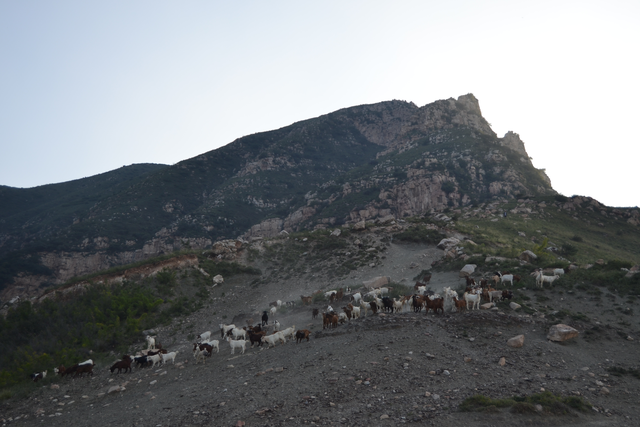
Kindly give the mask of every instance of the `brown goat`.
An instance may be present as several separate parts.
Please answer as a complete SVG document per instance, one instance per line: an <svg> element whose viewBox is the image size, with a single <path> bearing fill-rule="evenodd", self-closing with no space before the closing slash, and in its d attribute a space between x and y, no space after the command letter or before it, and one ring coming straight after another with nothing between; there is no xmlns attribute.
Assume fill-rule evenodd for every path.
<svg viewBox="0 0 640 427"><path fill-rule="evenodd" d="M315 307L312 311L312 317L313 319L317 318L318 314L319 314L319 310L316 308Z"/></svg>
<svg viewBox="0 0 640 427"><path fill-rule="evenodd" d="M125 374L127 371L131 372L131 362L132 362L131 358L124 359L123 357L123 360L116 362L110 369L111 373L113 373L115 369L118 369L118 375L124 368Z"/></svg>
<svg viewBox="0 0 640 427"><path fill-rule="evenodd" d="M443 298L439 298L431 300L432 299L428 298L426 300L426 309L425 314L428 314L429 310L433 310L436 315L440 309L444 315L444 311L443 307L444 303L444 299Z"/></svg>
<svg viewBox="0 0 640 427"><path fill-rule="evenodd" d="M76 377L79 373L81 377L82 377L84 373L88 373L89 375L93 376L93 374L92 370L95 365L90 363L85 363L87 364L75 365L76 367L74 377Z"/></svg>
<svg viewBox="0 0 640 427"><path fill-rule="evenodd" d="M309 340L310 331L305 329L301 330L296 331L296 342L299 343L304 339L305 339L305 337L308 342Z"/></svg>
<svg viewBox="0 0 640 427"><path fill-rule="evenodd" d="M459 300L459 299L454 297L453 301L458 312L462 311L467 309L466 303L464 299L463 300Z"/></svg>

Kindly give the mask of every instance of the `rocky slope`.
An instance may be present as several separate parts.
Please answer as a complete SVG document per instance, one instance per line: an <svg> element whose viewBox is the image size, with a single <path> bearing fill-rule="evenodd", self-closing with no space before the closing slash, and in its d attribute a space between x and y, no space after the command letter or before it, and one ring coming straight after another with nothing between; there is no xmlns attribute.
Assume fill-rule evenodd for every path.
<svg viewBox="0 0 640 427"><path fill-rule="evenodd" d="M630 375L612 375L637 368L638 321L618 310L630 302L615 295L598 298L578 292L569 292L560 281L554 289L536 290L522 283L515 286L516 298L527 302L528 312L511 310L506 302L495 309L443 314L407 313L369 315L332 330L323 330L320 320L311 318L311 308L325 309L327 303L279 309L277 317L283 327L294 325L312 331L310 342L288 342L270 349L253 347L242 354L231 355L228 343L203 364L196 365L190 351L193 335L208 330L216 331L220 322L243 323L249 317L255 318L275 299L299 301L299 295L346 285L356 286L375 276L389 276L394 282L411 284L416 273L444 255L433 246L388 244L375 230L356 236L369 247L387 247L375 267L361 266L338 283L326 280L332 260L321 261L319 275L289 276L269 267L270 260L262 256L253 262L274 276L257 287L241 276L225 282L202 311L154 331L167 349L179 352L177 363L154 369L134 369L132 373L112 374L107 369L112 361L100 362L93 378L47 378L27 400L4 401L0 407L0 421L6 426L80 426L86 423L143 426L179 426L394 425L403 424L455 426L525 426L542 425L635 426L640 416L636 403L640 380ZM580 396L588 402L585 413L559 406L515 412L495 407L482 412L460 412L459 405L468 397L478 394L497 399L513 396L533 395L544 390L562 396ZM559 310L573 315L562 320L580 331L579 337L558 344L547 340L548 327L558 321L551 314ZM462 285L457 273L434 273L429 285L438 292L445 286L461 289ZM506 340L516 335L525 335L523 347L507 347ZM143 337L131 350L144 348Z"/></svg>

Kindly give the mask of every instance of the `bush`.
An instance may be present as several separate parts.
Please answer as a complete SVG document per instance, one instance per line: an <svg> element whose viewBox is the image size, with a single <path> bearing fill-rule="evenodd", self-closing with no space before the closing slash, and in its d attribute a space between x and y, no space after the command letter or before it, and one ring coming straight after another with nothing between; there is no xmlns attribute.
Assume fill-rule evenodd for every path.
<svg viewBox="0 0 640 427"><path fill-rule="evenodd" d="M572 245L567 243L568 244L563 244L561 249L560 252L563 256L568 257L572 257L576 255L578 251L576 247Z"/></svg>
<svg viewBox="0 0 640 427"><path fill-rule="evenodd" d="M413 226L402 232L394 235L394 239L403 242L414 243L437 244L442 240L443 236L440 232L433 230L421 225L416 225L418 226Z"/></svg>

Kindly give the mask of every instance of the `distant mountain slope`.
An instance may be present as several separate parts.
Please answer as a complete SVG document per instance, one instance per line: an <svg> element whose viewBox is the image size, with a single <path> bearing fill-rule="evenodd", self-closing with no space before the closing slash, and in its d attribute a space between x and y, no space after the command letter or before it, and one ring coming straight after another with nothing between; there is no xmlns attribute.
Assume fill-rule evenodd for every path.
<svg viewBox="0 0 640 427"><path fill-rule="evenodd" d="M391 101L348 108L272 131L242 137L225 146L171 166L136 165L81 180L30 189L0 188L0 285L32 287L45 283L59 283L71 277L187 247L203 248L223 238L270 236L284 230L321 227L384 217L402 217L467 205L498 197L555 194L546 175L533 166L518 135L511 133L499 139L482 116L477 99L470 94L458 98L438 101L422 107L403 101Z"/></svg>

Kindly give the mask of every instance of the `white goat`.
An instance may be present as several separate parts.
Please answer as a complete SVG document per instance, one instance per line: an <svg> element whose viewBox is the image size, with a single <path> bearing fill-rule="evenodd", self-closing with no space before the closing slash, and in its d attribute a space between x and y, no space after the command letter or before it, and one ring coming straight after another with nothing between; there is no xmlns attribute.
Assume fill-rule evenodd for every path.
<svg viewBox="0 0 640 427"><path fill-rule="evenodd" d="M329 299L333 294L337 294L337 291L335 290L331 290L324 293L326 299Z"/></svg>
<svg viewBox="0 0 640 427"><path fill-rule="evenodd" d="M361 299L362 299L362 296L360 292L359 292L352 295L352 300L355 304L359 304Z"/></svg>
<svg viewBox="0 0 640 427"><path fill-rule="evenodd" d="M198 336L196 340L198 342L205 342L205 341L210 339L211 335L211 331L206 331Z"/></svg>
<svg viewBox="0 0 640 427"><path fill-rule="evenodd" d="M151 356L147 356L147 360L152 362L152 368L155 367L156 364L160 364L160 363L162 359L160 355L153 355Z"/></svg>
<svg viewBox="0 0 640 427"><path fill-rule="evenodd" d="M282 301L281 300L277 300L276 303L277 304L277 308L280 308L282 304Z"/></svg>
<svg viewBox="0 0 640 427"><path fill-rule="evenodd" d="M232 324L227 325L225 324L220 324L221 336L223 338L224 338L228 331L234 329L236 325Z"/></svg>
<svg viewBox="0 0 640 427"><path fill-rule="evenodd" d="M444 289L443 287L444 295L444 305L451 306L451 311L455 313L456 309L454 302L454 298L458 298L458 293L450 288L451 287L445 287Z"/></svg>
<svg viewBox="0 0 640 427"><path fill-rule="evenodd" d="M514 276L512 274L508 274L506 275L502 275L500 279L503 284L506 282L510 282L511 286L513 286L513 280Z"/></svg>
<svg viewBox="0 0 640 427"><path fill-rule="evenodd" d="M345 323L349 320L346 314L347 313L342 312L338 314L338 322L341 323Z"/></svg>
<svg viewBox="0 0 640 427"><path fill-rule="evenodd" d="M465 292L463 296L463 297L466 302L467 306L467 310L469 310L469 304L471 301L472 305L472 309L479 309L480 297L482 296L479 294L472 294Z"/></svg>
<svg viewBox="0 0 640 427"><path fill-rule="evenodd" d="M554 275L558 275L558 276L562 275L566 274L565 273L564 269L560 268L557 268L553 270Z"/></svg>
<svg viewBox="0 0 640 427"><path fill-rule="evenodd" d="M155 338L148 335L146 336L146 340L148 344L148 349L146 350L150 350L155 349Z"/></svg>
<svg viewBox="0 0 640 427"><path fill-rule="evenodd" d="M493 302L495 298L495 300L501 300L502 298L502 291L496 290L497 291L492 291L488 292L489 296L490 302Z"/></svg>
<svg viewBox="0 0 640 427"><path fill-rule="evenodd" d="M270 309L270 313L272 316L275 315L276 311L277 311L277 307L273 306L275 307L271 307Z"/></svg>
<svg viewBox="0 0 640 427"><path fill-rule="evenodd" d="M354 306L352 310L352 317L355 319L360 317L360 307L358 307Z"/></svg>
<svg viewBox="0 0 640 427"><path fill-rule="evenodd" d="M268 344L268 349L272 346L276 347L275 346L278 341L282 342L283 344L287 341L286 340L280 331L275 333L271 335L261 337L261 341Z"/></svg>
<svg viewBox="0 0 640 427"><path fill-rule="evenodd" d="M368 310L371 311L371 308L369 304L363 300L361 300L360 303L363 313L363 314L365 318Z"/></svg>
<svg viewBox="0 0 640 427"><path fill-rule="evenodd" d="M393 304L394 312L398 313L401 312L402 312L403 307L403 303L401 300L397 300L395 297L393 300Z"/></svg>
<svg viewBox="0 0 640 427"><path fill-rule="evenodd" d="M231 350L231 354L234 354L234 352L236 348L240 348L242 349L241 353L244 354L247 341L245 340L234 340L229 337L228 336L227 340L230 344Z"/></svg>
<svg viewBox="0 0 640 427"><path fill-rule="evenodd" d="M165 354L161 354L162 358L162 363L164 364L171 360L174 365L175 363L175 358L178 352L176 351L177 352L172 352Z"/></svg>
<svg viewBox="0 0 640 427"><path fill-rule="evenodd" d="M295 325L292 326L281 331L280 332L285 339L287 338L294 339L295 337L295 331L296 333Z"/></svg>
<svg viewBox="0 0 640 427"><path fill-rule="evenodd" d="M241 328L235 328L232 330L232 334L234 339L239 339L237 338L241 337L246 340L247 336L246 330Z"/></svg>

